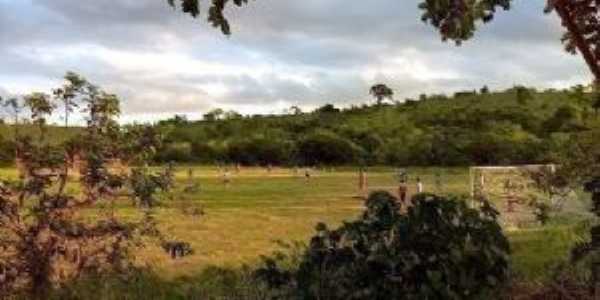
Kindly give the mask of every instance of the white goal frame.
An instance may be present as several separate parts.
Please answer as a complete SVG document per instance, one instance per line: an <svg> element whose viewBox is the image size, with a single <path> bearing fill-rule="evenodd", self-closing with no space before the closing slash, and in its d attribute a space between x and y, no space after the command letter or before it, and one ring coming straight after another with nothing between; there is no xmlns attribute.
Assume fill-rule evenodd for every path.
<svg viewBox="0 0 600 300"><path fill-rule="evenodd" d="M474 166L469 168L470 188L470 193L472 198L474 199L476 195L476 185L480 185L483 189L485 193L486 181L485 174L493 174L494 172L501 173L532 171L541 170L544 168L549 168L552 173L556 170L556 165L552 164L530 164L528 165L522 165L500 166Z"/></svg>

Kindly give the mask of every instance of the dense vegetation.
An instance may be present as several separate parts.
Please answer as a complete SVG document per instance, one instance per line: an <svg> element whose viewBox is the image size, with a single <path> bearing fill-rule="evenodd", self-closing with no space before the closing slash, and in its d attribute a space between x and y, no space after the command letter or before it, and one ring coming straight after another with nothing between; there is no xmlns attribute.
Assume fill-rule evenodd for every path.
<svg viewBox="0 0 600 300"><path fill-rule="evenodd" d="M154 132L161 132L166 143L151 143L163 146L154 153L157 161L190 161L256 164L375 164L379 163L456 165L474 163L492 163L539 162L551 160L561 147L583 145L568 139L572 136L595 145L596 122L592 94L586 94L581 86L570 90L537 92L523 87L497 93L487 91L458 93L450 98L442 96L423 96L417 101L340 109L328 104L306 115L297 110L291 115L245 117L233 112L212 111L201 121L191 122L180 116L150 126L115 126L126 135L114 140L114 147L128 145L125 141L154 141ZM247 273L249 285L259 293L303 295L309 299L325 293L332 299L353 297L360 300L363 295L384 295L410 289L416 297L427 295L466 297L463 292L473 296L493 293L506 282L509 264L507 243L493 214L483 214L483 219L459 201L418 195L405 215L397 212L398 207L384 208L393 204L393 197L385 193L380 200L367 202L367 212L357 222L347 222L333 232L322 226L306 249L301 249L295 269L273 269L267 284ZM19 148L11 145L16 133L23 136L39 133L41 124L32 105L29 121L20 118L20 126L3 126L5 156L9 160ZM153 195L157 186L148 184L167 176L144 176L132 169L130 187L143 207L154 206ZM409 264L410 254L440 257L444 266L453 265L457 268L438 270L436 264L419 264L411 266L427 276L408 279L396 265ZM72 137L87 132L85 128L53 127L48 131L43 125L44 140L59 147ZM357 290L353 269L367 275L369 284ZM369 214L374 209L382 213L394 211L391 224L379 224L383 216ZM472 239L484 230L484 239L474 247L461 243ZM417 242L436 235L450 239L435 238L441 243L422 245ZM394 233L407 231L416 235L398 235L398 244L388 245ZM381 266L372 269L372 258L381 260L388 269L383 274ZM322 261L334 261L340 263L321 273ZM452 281L463 271L476 277L463 281ZM466 225L455 230L444 221L463 221ZM364 237L366 244L383 246L383 251L359 246ZM133 149L124 148L127 155L143 154L142 147ZM484 258L479 251L492 255L490 260L475 261L474 257ZM438 256L437 252L452 253L451 248L458 249L452 257ZM47 296L48 290L46 283L39 295ZM396 280L401 277L407 280L399 287ZM271 280L283 281L282 286L274 286ZM338 245L326 249L320 243ZM597 165L595 155L589 165ZM466 232L470 235L466 240L461 235ZM485 273L473 275L474 269ZM320 284L340 289L323 288ZM582 151L587 158L590 151ZM379 287L383 279L385 289ZM248 299L243 292L240 299ZM589 162L579 157L578 162ZM582 139L590 133L590 139ZM347 285L336 285L340 281ZM485 281L476 283L478 278Z"/></svg>
<svg viewBox="0 0 600 300"><path fill-rule="evenodd" d="M171 187L172 177L169 171L154 175L145 166L159 143L159 136L149 127L135 127L125 131L116 123L116 117L120 114L119 99L80 77L68 74L64 85L56 90L55 97L40 93L32 93L23 97L23 109L28 112L31 123L38 130L23 132L24 127L15 127L11 152L15 153L18 179L0 178L0 273L0 299L22 293L29 299L46 299L54 287L91 274L107 272L126 273L133 261L127 253L143 244L137 239L144 235L162 238L152 219L151 208L158 190L165 191ZM79 112L86 115L86 127L77 135L65 142L47 140L47 120L54 114L58 101L65 99L66 112L72 111L74 107L81 107ZM115 207L120 192L139 206L145 208L139 222L124 221L115 214ZM104 213L96 213L92 221L82 216L85 212L102 207L111 207ZM174 242L160 240L162 244Z"/></svg>
<svg viewBox="0 0 600 300"><path fill-rule="evenodd" d="M341 109L326 105L309 113L302 113L295 109L289 115L245 116L230 112L214 111L206 115L203 121L189 121L180 116L158 123L168 142L157 160L208 163L220 162L253 165L280 164L284 165L353 164L419 165L424 166L489 165L534 163L544 163L552 160L552 154L563 147L571 134L595 127L599 119L594 107L594 98L580 87L562 91L550 90L540 92L519 87L491 94L486 87L478 92L461 92L449 97L442 95L422 95L419 100L408 100L394 104L353 107Z"/></svg>
<svg viewBox="0 0 600 300"><path fill-rule="evenodd" d="M285 284L289 286L294 299L480 299L493 297L498 294L508 278L508 263L509 245L496 218L499 213L486 204L481 211L470 209L459 199L450 199L424 194L415 196L405 215L400 213L401 209L394 196L386 192L373 192L366 202L366 210L358 220L346 223L338 229L330 230L323 223L317 226L318 233L312 238L306 251L301 257L298 269L291 272L279 267L276 259L265 259L265 267L257 271L258 276L268 282L269 286L281 289Z"/></svg>
<svg viewBox="0 0 600 300"><path fill-rule="evenodd" d="M418 100L409 99L391 104L362 105L341 109L329 104L306 114L294 107L290 114L243 116L234 112L225 112L218 109L207 113L201 121L190 121L181 115L155 124L165 137L165 145L154 159L158 162L237 163L245 165L372 165L376 164L426 166L496 165L551 162L555 153L564 148L571 135L595 128L600 122L598 111L600 102L579 86L568 90L554 90L538 91L521 87L491 93L484 87L479 91L457 92L453 96L437 95L421 95ZM15 130L10 125L1 125L0 133L0 161L12 162L15 148L10 144ZM81 129L54 127L48 130L48 138L61 143ZM33 125L20 124L20 132L35 130ZM11 118L8 113L4 115L8 124Z"/></svg>

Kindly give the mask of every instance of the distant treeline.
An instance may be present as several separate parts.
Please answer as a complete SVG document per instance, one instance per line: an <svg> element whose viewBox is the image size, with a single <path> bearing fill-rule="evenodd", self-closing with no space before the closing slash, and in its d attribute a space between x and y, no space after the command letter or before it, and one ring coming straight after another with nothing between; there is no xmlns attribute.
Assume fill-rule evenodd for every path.
<svg viewBox="0 0 600 300"><path fill-rule="evenodd" d="M499 92L491 92L485 87L478 91L459 92L451 96L441 95L422 95L418 98L388 104L356 106L340 109L328 104L310 112L304 112L293 106L286 115L267 115L243 116L235 112L217 109L207 113L201 121L190 121L181 115L154 124L163 134L165 141L155 158L157 163L170 162L214 164L219 163L239 163L245 165L353 165L440 166L522 164L551 162L555 153L563 149L572 134L600 126L600 100L581 85L567 90L550 90L542 91L521 87ZM0 125L0 161L12 161L14 154L10 142L15 128ZM49 134L59 140L72 133L73 129L53 128Z"/></svg>
<svg viewBox="0 0 600 300"><path fill-rule="evenodd" d="M341 110L328 104L312 112L304 113L294 106L287 115L273 116L246 116L217 109L205 115L202 121L189 121L180 116L157 123L166 138L165 145L156 159L163 162L167 161L209 163L240 163L246 165L335 165L354 164L374 165L378 164L419 166L440 165L485 165L543 163L552 161L553 157L568 141L571 134L594 127L600 123L598 115L599 101L581 85L571 89L538 91L522 87L492 93L485 87L478 91L459 92L452 96L438 95L422 95L416 100L409 99L391 104L357 106Z"/></svg>

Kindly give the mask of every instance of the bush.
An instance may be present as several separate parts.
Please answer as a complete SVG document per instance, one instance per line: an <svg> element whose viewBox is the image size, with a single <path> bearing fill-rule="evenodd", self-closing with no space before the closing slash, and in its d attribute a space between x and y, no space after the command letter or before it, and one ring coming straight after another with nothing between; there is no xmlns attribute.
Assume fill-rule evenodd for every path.
<svg viewBox="0 0 600 300"><path fill-rule="evenodd" d="M14 163L15 153L15 147L14 142L6 140L3 136L0 135L0 165L3 165L10 164Z"/></svg>
<svg viewBox="0 0 600 300"><path fill-rule="evenodd" d="M219 155L214 147L207 143L201 142L195 142L191 144L191 154L195 162L204 163L211 163L217 160L220 160L223 155Z"/></svg>
<svg viewBox="0 0 600 300"><path fill-rule="evenodd" d="M366 201L366 210L358 221L347 223L335 230L329 230L323 223L317 226L317 235L313 237L302 259L298 269L292 277L294 281L285 286L295 289L300 299L489 299L507 282L509 245L497 221L497 212L487 205L481 210L469 209L462 199L452 198L448 199L423 193L412 199L412 205L406 214L401 214L395 198L386 192L375 192ZM262 270L271 270L271 274L277 274L272 265Z"/></svg>
<svg viewBox="0 0 600 300"><path fill-rule="evenodd" d="M300 161L307 165L317 165L321 164L330 165L339 165L352 163L363 154L364 150L350 141L332 132L324 131L320 131L309 135L299 142L298 151Z"/></svg>
<svg viewBox="0 0 600 300"><path fill-rule="evenodd" d="M278 139L270 139L263 137L255 137L247 139L233 141L228 145L227 152L227 157L229 161L243 164L244 165L265 165L272 164L279 165L288 163L293 151L293 144L284 140Z"/></svg>
<svg viewBox="0 0 600 300"><path fill-rule="evenodd" d="M158 162L187 162L192 161L192 147L189 143L186 142L182 143L173 143L165 145L157 154L155 158Z"/></svg>

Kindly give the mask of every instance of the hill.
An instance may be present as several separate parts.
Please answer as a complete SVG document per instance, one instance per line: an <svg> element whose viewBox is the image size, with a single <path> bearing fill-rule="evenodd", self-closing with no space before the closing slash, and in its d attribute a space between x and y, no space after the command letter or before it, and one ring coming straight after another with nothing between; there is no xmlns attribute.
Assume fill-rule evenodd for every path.
<svg viewBox="0 0 600 300"><path fill-rule="evenodd" d="M391 104L354 106L343 110L328 104L312 112L286 115L254 116L242 116L236 113L211 113L201 121L190 121L179 117L159 122L157 126L163 131L167 142L157 158L162 161L214 163L239 163L247 165L314 165L375 164L423 166L434 165L485 165L539 163L552 161L553 154L560 149L573 133L596 128L600 120L593 108L594 98L580 86L572 89L538 91L521 87L491 93L486 90L461 92L450 97L443 95L422 95L418 101L409 99Z"/></svg>

